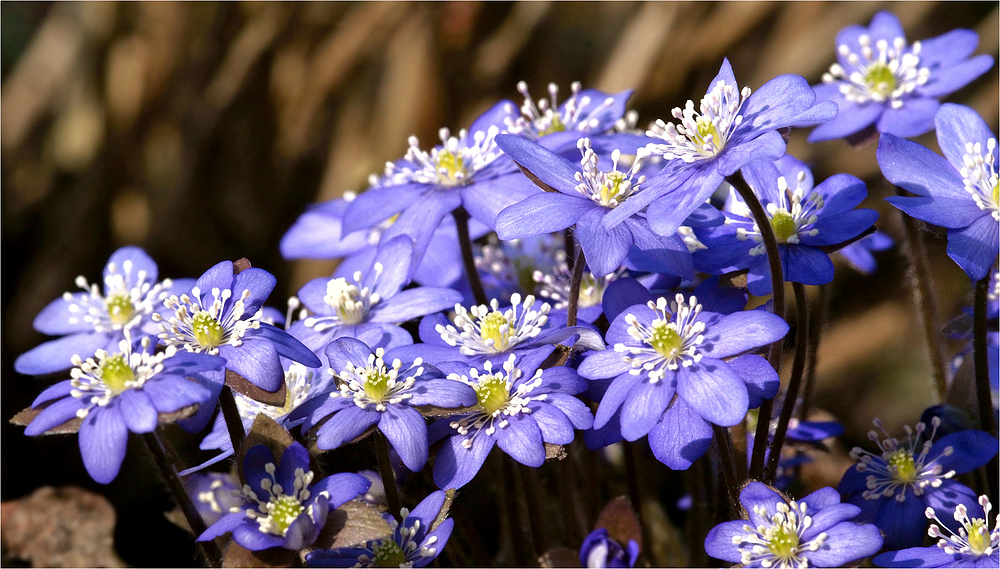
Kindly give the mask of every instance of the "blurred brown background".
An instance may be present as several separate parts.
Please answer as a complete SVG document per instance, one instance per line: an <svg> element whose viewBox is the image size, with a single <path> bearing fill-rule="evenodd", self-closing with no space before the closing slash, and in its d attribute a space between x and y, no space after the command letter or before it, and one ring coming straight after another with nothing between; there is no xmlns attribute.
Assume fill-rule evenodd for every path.
<svg viewBox="0 0 1000 569"><path fill-rule="evenodd" d="M245 256L279 277L274 306L308 279L331 271L331 262L284 262L278 252L278 240L307 204L365 188L367 176L404 152L408 135L415 134L429 148L440 126L460 128L501 98L517 99L516 82L524 79L537 97L551 80L568 93L571 81L607 91L635 89L631 104L643 125L702 95L724 56L731 59L739 82L755 89L777 74L796 72L815 84L834 59L835 33L847 24L866 24L877 10L889 9L900 17L911 42L964 26L980 33L979 53L998 54L997 3L907 2L902 3L768 2L692 3L216 3L2 3L2 79L0 153L2 157L3 305L3 418L26 406L46 383L13 373L13 358L45 339L30 328L34 314L72 285L78 273L96 280L110 252L123 244L143 245L159 263L161 276L195 277L217 261ZM923 341L908 292L905 259L898 249L879 255L881 271L868 278L838 266L827 329L820 350L817 404L847 423L849 441L863 441L872 416L880 414L890 426L913 421L935 397ZM20 497L42 484L74 483L98 489L83 473L75 438L28 440L17 427L3 426L3 500ZM795 132L788 150L815 165L817 180L841 171L866 179L872 195L865 205L883 213L878 227L901 240L899 215L881 200L893 190L879 175L872 144L855 150L840 141L807 146L804 132ZM963 273L945 256L942 230L924 231L935 273L935 301L942 326L970 302L970 287ZM116 482L98 490L112 497L121 520L141 519L150 504L130 504L142 491L135 479L150 477L142 466L128 466ZM995 130L998 116L997 68L948 99L975 107ZM164 536L119 528L119 550L127 562L142 564L140 551ZM918 140L936 149L933 133ZM945 344L949 355L962 346Z"/></svg>

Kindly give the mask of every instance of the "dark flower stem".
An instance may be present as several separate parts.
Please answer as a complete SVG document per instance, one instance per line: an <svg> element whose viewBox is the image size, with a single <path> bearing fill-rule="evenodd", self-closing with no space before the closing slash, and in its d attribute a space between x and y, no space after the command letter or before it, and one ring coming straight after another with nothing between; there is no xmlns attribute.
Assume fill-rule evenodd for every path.
<svg viewBox="0 0 1000 569"><path fill-rule="evenodd" d="M487 304L488 300L476 267L469 230L469 223L470 217L464 208L460 206L452 212L456 224L465 272L476 302L481 305Z"/></svg>
<svg viewBox="0 0 1000 569"><path fill-rule="evenodd" d="M156 465L174 497L195 537L200 535L208 528L186 490L183 483L172 465L174 463L173 454L164 444L157 431L140 435L143 442L152 455ZM208 541L195 543L210 567L222 567L222 554L213 542Z"/></svg>
<svg viewBox="0 0 1000 569"><path fill-rule="evenodd" d="M219 397L219 402L234 451L238 453L242 447L246 436L243 425L242 418L238 409L232 389L228 385L224 385Z"/></svg>
<svg viewBox="0 0 1000 569"><path fill-rule="evenodd" d="M918 221L899 211L905 229L904 233L907 253L910 261L909 274L913 299L927 343L927 348L930 360L937 393L941 402L946 401L947 387L946 370L939 335L940 326L937 317L925 244L919 230Z"/></svg>
<svg viewBox="0 0 1000 569"><path fill-rule="evenodd" d="M545 529L547 524L542 518L541 506L542 500L539 481L536 473L533 468L517 463L517 466L525 492L526 512L528 519L536 556L541 552L548 549L548 541Z"/></svg>
<svg viewBox="0 0 1000 569"><path fill-rule="evenodd" d="M803 388L802 402L799 408L799 421L807 421L815 380L818 358L818 351L822 329L828 312L830 296L830 283L819 286L819 297L817 308L813 310L810 318L809 343L809 349L807 355L807 364Z"/></svg>
<svg viewBox="0 0 1000 569"><path fill-rule="evenodd" d="M382 479L390 512L398 521L402 521L401 514L402 505L391 464L388 445L386 437L378 430L373 433L376 444L376 450L379 472Z"/></svg>
<svg viewBox="0 0 1000 569"><path fill-rule="evenodd" d="M805 367L806 353L808 351L809 333L808 305L804 284L792 282L792 286L796 300L797 312L796 335L796 346L791 375L788 385L764 474L764 481L773 482L782 449L791 417L795 408Z"/></svg>
<svg viewBox="0 0 1000 569"><path fill-rule="evenodd" d="M567 311L567 326L575 326L577 323L577 317L580 291L585 262L582 248L576 255L574 261L570 287L570 293Z"/></svg>
<svg viewBox="0 0 1000 569"><path fill-rule="evenodd" d="M765 210L754 192L745 181L742 175L738 173L725 178L738 192L750 210L761 234L768 258L771 278L773 307L774 314L785 317L784 281L779 249L775 235ZM765 451L768 439L770 420L773 409L773 399L768 399L763 401L759 411L755 440L759 442L754 445L748 477L752 479L759 479L763 473ZM780 369L782 346L782 339L771 344L768 355L768 362L776 371Z"/></svg>
<svg viewBox="0 0 1000 569"><path fill-rule="evenodd" d="M720 465L726 490L728 496L729 512L732 520L739 518L740 507L739 498L739 486L737 477L736 466L733 457L729 429L718 425L712 425L719 454Z"/></svg>
<svg viewBox="0 0 1000 569"><path fill-rule="evenodd" d="M997 437L997 427L994 423L991 390L989 379L988 347L987 336L988 331L987 326L988 291L992 276L989 274L975 284L974 303L973 340L975 377L981 429ZM990 495L993 500L997 498L998 459L995 455L987 465L987 478L989 482Z"/></svg>

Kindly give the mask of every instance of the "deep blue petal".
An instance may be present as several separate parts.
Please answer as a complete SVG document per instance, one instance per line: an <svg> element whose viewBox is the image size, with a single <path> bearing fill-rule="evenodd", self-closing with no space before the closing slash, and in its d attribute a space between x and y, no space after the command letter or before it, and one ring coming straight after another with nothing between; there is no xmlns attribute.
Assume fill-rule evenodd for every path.
<svg viewBox="0 0 1000 569"><path fill-rule="evenodd" d="M104 408L95 408L84 420L79 431L79 444L84 465L87 471L94 480L102 484L107 484L116 478L125 456L127 447L128 430L115 401Z"/></svg>
<svg viewBox="0 0 1000 569"><path fill-rule="evenodd" d="M649 432L648 439L652 452L658 460L673 470L686 470L707 451L711 443L713 434L711 426L697 413L692 410L683 400L677 398L663 416L662 420Z"/></svg>

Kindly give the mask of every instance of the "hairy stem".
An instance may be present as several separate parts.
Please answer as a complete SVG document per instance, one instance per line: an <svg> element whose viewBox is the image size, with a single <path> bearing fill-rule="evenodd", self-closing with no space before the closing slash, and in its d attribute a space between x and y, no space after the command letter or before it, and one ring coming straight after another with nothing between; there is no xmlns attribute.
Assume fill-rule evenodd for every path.
<svg viewBox="0 0 1000 569"><path fill-rule="evenodd" d="M975 378L981 429L997 437L997 427L994 423L992 398L989 377L987 326L988 292L992 276L989 274L975 284L974 303L973 339ZM987 465L987 477L991 499L997 500L998 459L995 455Z"/></svg>
<svg viewBox="0 0 1000 569"><path fill-rule="evenodd" d="M725 178L737 191L750 210L763 240L768 258L771 280L773 307L773 313L784 318L785 314L784 280L777 240L765 210L756 195L746 182L741 174L735 174ZM759 479L763 473L765 451L768 439L770 420L773 409L773 400L764 400L760 408L754 448L748 475L750 479ZM783 340L778 340L770 346L767 361L776 371L780 369Z"/></svg>
<svg viewBox="0 0 1000 569"><path fill-rule="evenodd" d="M797 308L796 341L795 352L791 375L786 392L780 416L770 450L764 476L765 482L772 482L774 478L790 420L794 410L802 381L809 338L809 324L807 300L804 285L792 282Z"/></svg>
<svg viewBox="0 0 1000 569"><path fill-rule="evenodd" d="M376 445L376 449L379 473L382 479L390 512L398 521L402 521L401 514L402 505L391 464L387 439L381 432L377 431L374 434Z"/></svg>
<svg viewBox="0 0 1000 569"><path fill-rule="evenodd" d="M246 436L241 415L238 409L232 389L228 385L224 385L219 397L219 402L227 428L231 441L234 452L238 453L242 447Z"/></svg>
<svg viewBox="0 0 1000 569"><path fill-rule="evenodd" d="M947 387L947 379L945 363L939 338L940 325L937 317L925 244L920 234L918 221L900 211L905 231L906 251L910 261L910 268L908 272L914 303L926 341L937 393L941 402L946 401Z"/></svg>
<svg viewBox="0 0 1000 569"><path fill-rule="evenodd" d="M154 458L156 465L167 484L195 537L199 536L208 528L186 490L182 481L173 466L173 454L160 437L158 431L140 435L143 442ZM210 567L222 567L222 554L212 541L196 542L196 545Z"/></svg>
<svg viewBox="0 0 1000 569"><path fill-rule="evenodd" d="M539 482L535 470L530 467L517 463L522 485L524 486L526 502L526 512L535 549L535 556L548 549L548 538L545 530L546 524L541 511L542 499Z"/></svg>
<svg viewBox="0 0 1000 569"><path fill-rule="evenodd" d="M576 254L572 272L570 290L567 312L567 326L575 326L577 323L577 316L580 291L585 262L582 249Z"/></svg>
<svg viewBox="0 0 1000 569"><path fill-rule="evenodd" d="M818 358L818 350L823 326L828 312L830 295L830 284L826 283L819 288L820 297L818 301L817 308L813 310L810 318L809 345L801 405L799 409L799 421L807 421L815 380Z"/></svg>
<svg viewBox="0 0 1000 569"><path fill-rule="evenodd" d="M729 511L732 520L739 518L740 507L739 494L740 490L737 477L736 467L731 446L730 434L728 428L713 424L716 445L719 453L720 465L728 497Z"/></svg>
<svg viewBox="0 0 1000 569"><path fill-rule="evenodd" d="M475 260L472 247L472 243L469 232L469 224L470 216L462 206L452 212L456 224L465 272L475 299L478 304L483 305L487 304L488 300L477 269L475 265Z"/></svg>

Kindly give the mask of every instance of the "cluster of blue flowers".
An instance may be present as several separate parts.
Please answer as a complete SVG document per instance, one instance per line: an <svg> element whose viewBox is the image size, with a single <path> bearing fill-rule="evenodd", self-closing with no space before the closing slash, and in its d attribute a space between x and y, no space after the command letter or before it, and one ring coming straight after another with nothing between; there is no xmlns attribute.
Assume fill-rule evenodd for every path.
<svg viewBox="0 0 1000 569"><path fill-rule="evenodd" d="M522 83L523 105L503 100L458 133L441 128L439 144L425 151L414 136L404 157L386 164L367 190L311 207L280 241L285 258L342 259L334 274L307 282L288 303L287 316L265 307L276 277L243 261L218 263L196 279L159 279L156 262L135 246L116 250L106 265L103 288L78 277L80 292L66 293L37 315L35 329L57 337L20 356L15 365L23 375L69 371L70 378L45 390L26 413L26 435L77 431L86 470L101 484L117 478L131 432L150 437L161 423L177 421L194 434L215 423L200 445L219 454L186 475L235 455L238 478L190 479L189 490L211 524L197 540L250 551L289 550L310 566L425 567L443 551L455 526L447 514L455 492L475 480L495 447L523 467L536 468L564 452L579 436L593 452L622 441L645 441L658 462L682 472L708 455L719 472L734 469L729 428L759 430L745 461L754 480L726 488L744 514L710 530L703 546L712 558L749 567L834 567L871 556L882 566L997 566L998 532L989 528L990 501L955 478L987 464L999 448L985 416L980 429L945 430L939 417L908 430L905 443L883 431L871 433L878 451L857 448L841 484L794 499L774 486L774 473L754 472L752 455L782 459L778 485L789 492L800 461L775 442L814 443L843 432L836 424L801 423L770 414L781 386L774 356L791 328L775 305L783 286L825 285L834 279L834 251L865 271L875 270L872 252L892 246L889 238L875 231L876 211L858 207L868 195L864 181L843 172L817 182L809 166L785 151L788 130L813 126L809 141L879 136L876 158L887 180L911 194L887 199L907 215L948 229L948 253L973 281L990 280L995 301L1000 217L996 136L973 109L938 101L993 67L991 56L974 56L977 36L966 29L909 45L895 16L880 12L867 28L854 25L837 35L837 62L815 87L797 75L778 76L755 90L740 85L727 59L699 102L692 100L642 131L625 117L630 91L610 94L574 85L568 98L533 100ZM320 479L317 456L370 436L376 439L383 496L372 499L370 480L349 470ZM620 543L600 527L578 547L579 562L592 566L635 566L641 550L636 540ZM428 469L437 488L411 510L402 506L395 478ZM354 510L330 522L350 502L375 512L377 534L350 539ZM908 139L934 128L944 157ZM261 445L260 425L274 423L289 440ZM790 414L797 402L792 380L782 399ZM936 548L920 548L925 533L941 540Z"/></svg>

